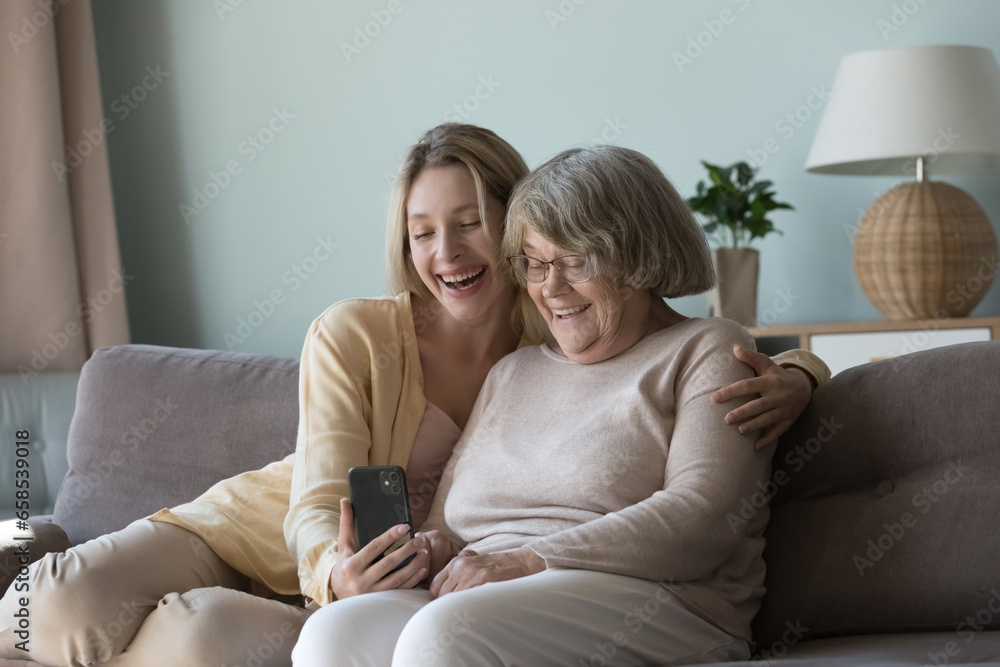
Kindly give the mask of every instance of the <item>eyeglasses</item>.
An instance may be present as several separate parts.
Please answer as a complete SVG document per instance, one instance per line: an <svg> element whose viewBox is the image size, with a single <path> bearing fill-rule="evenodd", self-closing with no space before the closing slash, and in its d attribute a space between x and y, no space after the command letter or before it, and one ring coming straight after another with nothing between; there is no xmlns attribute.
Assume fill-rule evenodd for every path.
<svg viewBox="0 0 1000 667"><path fill-rule="evenodd" d="M508 256L508 261L520 277L532 283L542 283L547 279L548 267L552 266L567 283L584 283L593 277L584 257L570 254L558 257L550 261L543 261L523 255Z"/></svg>

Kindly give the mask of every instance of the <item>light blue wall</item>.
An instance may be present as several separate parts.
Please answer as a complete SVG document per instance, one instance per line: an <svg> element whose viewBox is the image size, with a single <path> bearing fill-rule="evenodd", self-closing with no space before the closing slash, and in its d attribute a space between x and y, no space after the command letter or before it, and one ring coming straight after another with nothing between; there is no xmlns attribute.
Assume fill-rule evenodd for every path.
<svg viewBox="0 0 1000 667"><path fill-rule="evenodd" d="M94 0L94 10L105 111L115 129L107 136L124 264L132 279L127 291L135 342L227 349L225 336L278 289L283 300L235 350L297 356L307 324L328 305L342 298L382 294L384 224L388 179L404 151L424 130L447 119L460 118L493 129L519 149L532 167L566 147L607 140L645 152L656 160L684 194L704 175L698 160L727 163L742 159L773 137L780 149L764 163L762 173L797 210L774 215L784 234L756 244L762 252L759 311L788 290L795 299L780 323L882 319L859 288L853 271L851 243L845 230L894 180L810 175L802 169L818 120L818 111L795 128L781 120L807 103L813 91L829 88L841 56L859 50L942 43L980 45L1000 54L1000 4L986 0L742 0L629 2L508 0L492 3L444 0L283 1ZM1000 175L985 174L947 179L975 196L996 224L1000 221ZM207 188L215 197L187 224L178 208ZM673 304L687 315L707 315L706 299L700 295ZM994 288L973 315L1000 315L1000 288ZM281 131L259 152L246 141L271 124ZM677 59L702 32L702 53L678 67ZM366 29L377 34L348 56L342 47ZM304 262L313 272L304 281L293 273ZM165 71L160 82L147 74L147 66ZM214 191L211 174L228 186ZM316 239L339 245L329 253ZM219 176L231 161L235 175Z"/></svg>

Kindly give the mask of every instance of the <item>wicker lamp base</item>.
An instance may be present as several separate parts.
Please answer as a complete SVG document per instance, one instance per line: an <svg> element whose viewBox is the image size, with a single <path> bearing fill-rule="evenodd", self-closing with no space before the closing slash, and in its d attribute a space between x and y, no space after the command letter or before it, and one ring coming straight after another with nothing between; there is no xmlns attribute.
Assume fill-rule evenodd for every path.
<svg viewBox="0 0 1000 667"><path fill-rule="evenodd" d="M863 290L876 308L889 320L931 319L946 316L966 316L988 292L996 270L997 239L987 215L971 196L959 188L940 182L923 181L898 185L878 199L865 214L855 241L854 260L856 274Z"/></svg>

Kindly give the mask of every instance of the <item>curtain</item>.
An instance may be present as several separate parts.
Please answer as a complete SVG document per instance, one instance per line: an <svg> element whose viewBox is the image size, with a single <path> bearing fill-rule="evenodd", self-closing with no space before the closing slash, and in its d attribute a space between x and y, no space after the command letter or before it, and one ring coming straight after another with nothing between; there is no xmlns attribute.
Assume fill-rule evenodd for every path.
<svg viewBox="0 0 1000 667"><path fill-rule="evenodd" d="M41 372L77 370L97 347L130 342L124 289L131 277L121 265L112 199L90 0L0 0L0 186L0 372L16 372L27 378Z"/></svg>

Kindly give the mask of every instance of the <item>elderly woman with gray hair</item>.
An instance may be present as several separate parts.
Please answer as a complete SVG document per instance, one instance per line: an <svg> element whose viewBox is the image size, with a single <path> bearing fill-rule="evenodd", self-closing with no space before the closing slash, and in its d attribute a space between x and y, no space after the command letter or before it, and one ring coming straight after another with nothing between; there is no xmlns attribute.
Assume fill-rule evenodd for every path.
<svg viewBox="0 0 1000 667"><path fill-rule="evenodd" d="M567 151L546 162L519 185L509 205L503 252L549 327L550 343L523 348L501 360L489 373L466 428L446 469L423 534L431 548L430 588L381 592L346 599L318 610L306 624L293 656L296 665L530 665L677 664L749 658L750 625L763 593L765 508L748 520L732 521L740 506L768 478L773 445L756 451L752 436L726 426L723 416L735 406L712 402L713 392L753 373L731 354L734 342L752 349L753 341L744 329L729 320L686 318L670 308L662 298L697 294L710 288L716 279L705 238L683 200L650 158L631 150L611 146Z"/></svg>

